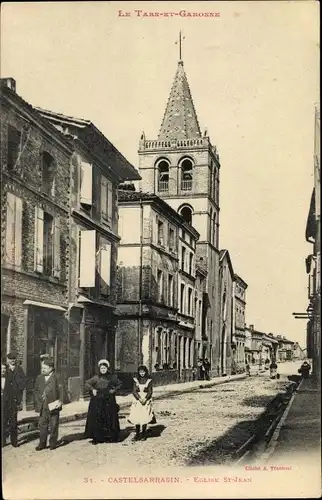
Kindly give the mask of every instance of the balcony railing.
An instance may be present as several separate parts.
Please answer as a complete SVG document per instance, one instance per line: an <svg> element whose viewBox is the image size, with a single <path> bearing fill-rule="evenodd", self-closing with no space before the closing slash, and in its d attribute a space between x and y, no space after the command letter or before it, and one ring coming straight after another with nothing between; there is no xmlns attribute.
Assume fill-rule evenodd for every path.
<svg viewBox="0 0 322 500"><path fill-rule="evenodd" d="M169 188L169 182L167 181L159 181L158 184L158 191L161 192L167 192Z"/></svg>
<svg viewBox="0 0 322 500"><path fill-rule="evenodd" d="M192 190L192 179L188 179L190 180L182 180L181 183L181 190L184 191L188 191Z"/></svg>

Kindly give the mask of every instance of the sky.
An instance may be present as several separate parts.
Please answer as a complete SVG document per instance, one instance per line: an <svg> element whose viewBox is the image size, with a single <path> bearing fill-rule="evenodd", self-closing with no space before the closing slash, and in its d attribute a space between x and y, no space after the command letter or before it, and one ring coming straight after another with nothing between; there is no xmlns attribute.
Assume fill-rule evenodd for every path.
<svg viewBox="0 0 322 500"><path fill-rule="evenodd" d="M1 19L1 76L16 78L17 93L32 105L92 121L134 166L138 165L138 142L143 129L148 139L156 139L178 62L178 32L183 31L183 61L201 129L206 128L213 144L218 148L221 164L220 204L220 247L229 249L234 270L248 283L246 321L262 331L285 335L305 346L306 321L293 319L292 312L304 312L308 306L305 258L311 251L311 245L305 241L305 228L313 182L313 154L314 106L319 98L319 21L318 1L210 2L47 2L3 3ZM138 10L155 13L160 15L148 17ZM190 14L197 13L198 17L179 15L183 11ZM205 17L204 13L219 13L217 17Z"/></svg>

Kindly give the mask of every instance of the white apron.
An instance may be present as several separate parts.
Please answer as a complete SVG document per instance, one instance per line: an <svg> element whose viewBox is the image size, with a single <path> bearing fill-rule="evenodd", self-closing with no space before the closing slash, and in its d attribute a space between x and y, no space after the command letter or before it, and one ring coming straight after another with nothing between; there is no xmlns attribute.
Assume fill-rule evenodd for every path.
<svg viewBox="0 0 322 500"><path fill-rule="evenodd" d="M145 425L150 423L155 419L152 407L152 398L147 401L143 406L140 401L134 398L134 399L132 403L128 420L131 424L136 425ZM144 397L145 393L144 390L152 380L148 379L144 384L139 384L138 380L135 377L134 381L137 387L138 392L141 397Z"/></svg>

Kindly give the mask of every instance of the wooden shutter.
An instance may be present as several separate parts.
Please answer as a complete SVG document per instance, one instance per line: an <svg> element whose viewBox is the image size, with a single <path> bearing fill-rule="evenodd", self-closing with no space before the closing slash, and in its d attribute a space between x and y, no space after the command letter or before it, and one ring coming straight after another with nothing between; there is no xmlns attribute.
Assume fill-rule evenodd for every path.
<svg viewBox="0 0 322 500"><path fill-rule="evenodd" d="M35 221L34 244L34 269L36 272L43 273L43 258L44 236L44 212L42 208L35 206Z"/></svg>
<svg viewBox="0 0 322 500"><path fill-rule="evenodd" d="M92 165L86 162L82 161L81 164L81 175L80 198L80 202L83 204L91 206L92 204L92 188L93 178Z"/></svg>
<svg viewBox="0 0 322 500"><path fill-rule="evenodd" d="M106 178L102 176L101 179L101 214L102 218L107 219L108 213L107 202L108 192L108 182Z"/></svg>
<svg viewBox="0 0 322 500"><path fill-rule="evenodd" d="M111 270L111 245L108 241L101 244L100 253L100 266L101 288L101 294L107 294L110 286Z"/></svg>
<svg viewBox="0 0 322 500"><path fill-rule="evenodd" d="M80 231L80 260L79 283L79 287L87 287L91 288L95 287L95 280L96 258L96 231L94 230Z"/></svg>
<svg viewBox="0 0 322 500"><path fill-rule="evenodd" d="M61 257L60 236L61 232L60 227L60 216L58 215L54 218L53 225L53 276L57 278L60 278L61 266Z"/></svg>
<svg viewBox="0 0 322 500"><path fill-rule="evenodd" d="M15 197L15 265L17 266L21 266L22 260L22 220L23 208L23 204L21 199L17 197Z"/></svg>
<svg viewBox="0 0 322 500"><path fill-rule="evenodd" d="M111 221L113 217L113 187L112 183L108 181L107 184L107 205L108 203L107 210L108 220Z"/></svg>
<svg viewBox="0 0 322 500"><path fill-rule="evenodd" d="M6 227L6 262L14 264L15 254L15 196L11 193L7 192L7 204Z"/></svg>

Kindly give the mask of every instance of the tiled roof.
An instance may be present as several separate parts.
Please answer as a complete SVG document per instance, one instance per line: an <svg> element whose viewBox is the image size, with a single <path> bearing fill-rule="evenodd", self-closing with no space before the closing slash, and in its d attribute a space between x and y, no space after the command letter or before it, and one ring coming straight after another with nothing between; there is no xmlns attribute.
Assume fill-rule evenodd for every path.
<svg viewBox="0 0 322 500"><path fill-rule="evenodd" d="M192 139L201 138L201 133L189 86L182 61L179 61L173 84L171 90L158 138L159 140L168 139Z"/></svg>

